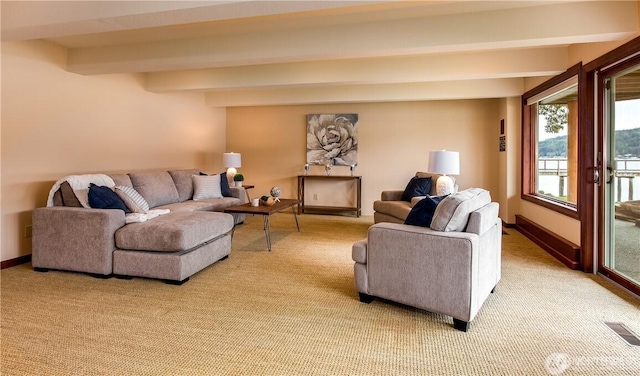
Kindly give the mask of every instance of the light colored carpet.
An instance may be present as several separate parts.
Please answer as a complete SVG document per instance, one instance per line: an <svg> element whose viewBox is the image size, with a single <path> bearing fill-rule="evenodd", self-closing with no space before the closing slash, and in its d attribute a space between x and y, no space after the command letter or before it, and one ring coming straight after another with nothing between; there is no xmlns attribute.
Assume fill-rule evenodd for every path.
<svg viewBox="0 0 640 376"><path fill-rule="evenodd" d="M271 218L273 251L267 253L261 218L249 216L245 224L237 229L230 258L203 270L182 286L172 286L153 280L99 280L83 274L64 272L35 273L27 264L1 271L2 375L550 375L638 375L640 371L640 347L629 346L603 325L602 321L623 322L631 329L640 334L640 300L618 290L602 278L567 269L511 228L503 238L503 278L465 334L452 328L451 318L378 299L367 305L359 302L353 281L351 243L364 238L373 218L300 215L301 233L296 232L292 214L279 214Z"/></svg>

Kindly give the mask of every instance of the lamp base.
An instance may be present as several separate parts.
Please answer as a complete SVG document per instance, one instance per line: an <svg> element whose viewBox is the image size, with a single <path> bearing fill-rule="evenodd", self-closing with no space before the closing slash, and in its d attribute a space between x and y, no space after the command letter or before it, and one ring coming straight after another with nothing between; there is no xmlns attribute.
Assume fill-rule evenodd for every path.
<svg viewBox="0 0 640 376"><path fill-rule="evenodd" d="M455 188L454 186L454 182L452 178L446 175L442 175L437 179L436 186L436 194L439 196L448 195L454 193Z"/></svg>
<svg viewBox="0 0 640 376"><path fill-rule="evenodd" d="M236 168L231 167L227 169L227 174L226 172L227 179L231 186L232 184L233 186L233 178L237 173L237 172Z"/></svg>

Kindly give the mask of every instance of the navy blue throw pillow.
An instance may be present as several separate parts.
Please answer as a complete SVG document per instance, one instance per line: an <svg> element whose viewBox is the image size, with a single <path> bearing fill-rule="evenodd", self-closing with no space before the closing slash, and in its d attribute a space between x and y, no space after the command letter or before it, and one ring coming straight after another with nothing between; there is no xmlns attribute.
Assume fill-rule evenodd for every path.
<svg viewBox="0 0 640 376"><path fill-rule="evenodd" d="M89 205L93 208L106 209L120 209L129 214L130 210L126 206L124 202L115 192L108 187L104 186L98 186L92 183L91 182L88 194L88 201Z"/></svg>
<svg viewBox="0 0 640 376"><path fill-rule="evenodd" d="M228 181L226 172L224 172L220 174L220 180L221 192L223 197L233 197L232 193L230 189Z"/></svg>
<svg viewBox="0 0 640 376"><path fill-rule="evenodd" d="M404 224L411 225L426 227L430 227L431 222L437 206L446 196L428 196L423 199L417 202L412 209L405 220Z"/></svg>
<svg viewBox="0 0 640 376"><path fill-rule="evenodd" d="M402 200L410 202L413 197L420 196L428 196L430 192L432 186L432 182L431 177L421 178L414 176L407 185L404 191L402 196Z"/></svg>

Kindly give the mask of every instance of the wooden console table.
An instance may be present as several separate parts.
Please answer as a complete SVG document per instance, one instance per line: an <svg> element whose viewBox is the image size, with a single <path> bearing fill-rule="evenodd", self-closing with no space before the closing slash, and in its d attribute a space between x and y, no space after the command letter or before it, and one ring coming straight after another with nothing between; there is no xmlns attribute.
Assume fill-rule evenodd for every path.
<svg viewBox="0 0 640 376"><path fill-rule="evenodd" d="M300 200L300 204L298 206L298 214L305 213L321 213L325 214L349 212L354 213L356 217L360 217L361 213L361 176L336 176L314 175L298 175L298 200ZM356 185L356 206L352 207L326 206L314 206L305 204L305 180L318 180L328 182L355 181Z"/></svg>

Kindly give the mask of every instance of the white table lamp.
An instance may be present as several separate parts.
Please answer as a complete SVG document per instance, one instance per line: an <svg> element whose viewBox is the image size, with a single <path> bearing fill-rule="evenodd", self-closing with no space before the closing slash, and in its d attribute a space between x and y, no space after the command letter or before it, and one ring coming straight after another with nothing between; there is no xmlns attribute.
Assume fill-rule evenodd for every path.
<svg viewBox="0 0 640 376"><path fill-rule="evenodd" d="M429 156L428 173L441 174L436 183L436 194L440 196L454 193L455 188L453 179L449 175L459 175L460 171L459 152L449 151L441 150L443 151L431 151Z"/></svg>
<svg viewBox="0 0 640 376"><path fill-rule="evenodd" d="M223 165L227 170L227 178L229 182L233 182L233 177L237 172L236 168L241 167L241 153L235 153L231 152L229 153L223 153Z"/></svg>

